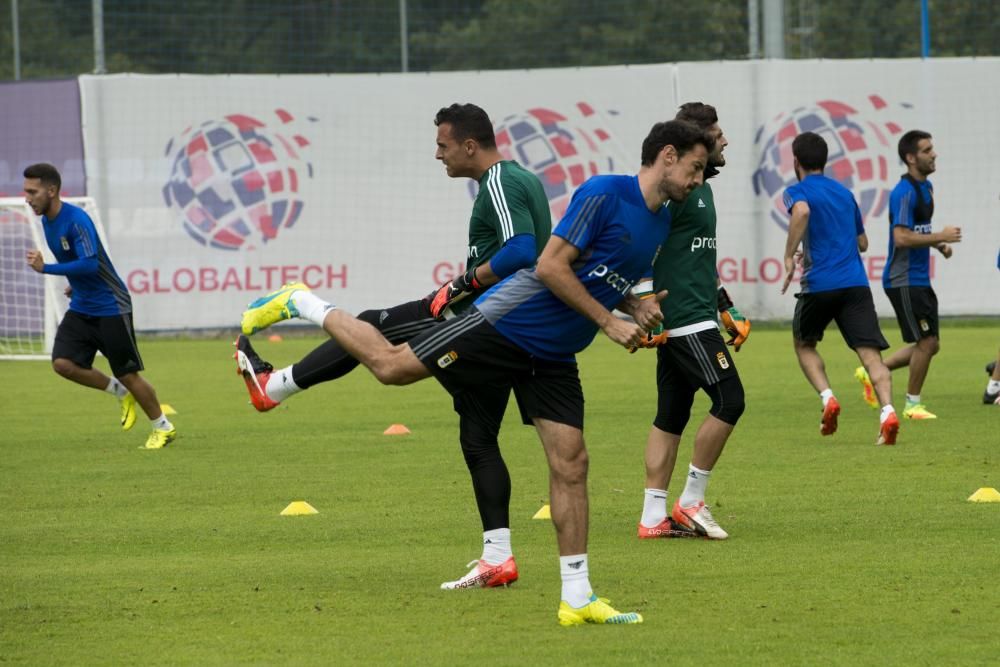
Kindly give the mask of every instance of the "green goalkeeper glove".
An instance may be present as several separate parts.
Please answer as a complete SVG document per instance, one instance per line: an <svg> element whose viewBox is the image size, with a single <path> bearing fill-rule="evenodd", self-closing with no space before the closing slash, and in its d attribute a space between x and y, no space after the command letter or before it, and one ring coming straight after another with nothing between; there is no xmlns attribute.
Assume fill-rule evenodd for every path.
<svg viewBox="0 0 1000 667"><path fill-rule="evenodd" d="M720 286L718 290L718 308L722 325L731 337L726 344L734 347L734 351L738 352L750 334L751 326L750 320L743 316L735 306L724 287Z"/></svg>

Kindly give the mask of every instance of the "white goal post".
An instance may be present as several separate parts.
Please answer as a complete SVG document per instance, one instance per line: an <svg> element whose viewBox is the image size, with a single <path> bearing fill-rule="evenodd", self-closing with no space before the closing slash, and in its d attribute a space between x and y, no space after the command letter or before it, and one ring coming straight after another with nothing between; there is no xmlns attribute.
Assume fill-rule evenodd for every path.
<svg viewBox="0 0 1000 667"><path fill-rule="evenodd" d="M22 197L1 197L0 202L0 360L47 360L51 352L57 326L66 311L68 304L64 291L69 284L63 276L38 274L27 265L26 252L32 249L41 249L47 264L55 261L46 243L40 220ZM63 197L62 201L71 203L84 209L91 217L106 251L110 254L107 238L95 200L89 197Z"/></svg>

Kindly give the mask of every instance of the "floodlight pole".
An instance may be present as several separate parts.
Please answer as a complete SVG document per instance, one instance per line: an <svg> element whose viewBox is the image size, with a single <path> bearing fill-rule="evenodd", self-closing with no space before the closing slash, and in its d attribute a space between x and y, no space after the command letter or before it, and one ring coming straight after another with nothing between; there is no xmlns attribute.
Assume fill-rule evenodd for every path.
<svg viewBox="0 0 1000 667"><path fill-rule="evenodd" d="M407 0L399 0L400 36L401 71L405 73L409 71L408 52L408 31L407 8Z"/></svg>
<svg viewBox="0 0 1000 667"><path fill-rule="evenodd" d="M94 45L94 74L106 74L103 15L103 0L92 0L93 37Z"/></svg>
<svg viewBox="0 0 1000 667"><path fill-rule="evenodd" d="M763 11L764 53L765 58L781 59L785 58L784 13L783 0L763 0Z"/></svg>
<svg viewBox="0 0 1000 667"><path fill-rule="evenodd" d="M13 68L15 81L20 80L20 54L19 31L19 21L18 0L11 0L12 24L13 58Z"/></svg>
<svg viewBox="0 0 1000 667"><path fill-rule="evenodd" d="M758 0L747 0L748 30L748 58L756 61L760 56L759 23L760 23L759 6Z"/></svg>

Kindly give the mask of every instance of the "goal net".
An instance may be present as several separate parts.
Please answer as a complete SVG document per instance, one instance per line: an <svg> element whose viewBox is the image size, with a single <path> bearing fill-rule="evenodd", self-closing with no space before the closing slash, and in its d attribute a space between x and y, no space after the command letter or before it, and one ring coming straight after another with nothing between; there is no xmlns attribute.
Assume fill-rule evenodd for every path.
<svg viewBox="0 0 1000 667"><path fill-rule="evenodd" d="M68 283L63 276L45 275L36 272L27 265L26 252L32 249L41 249L47 264L55 261L46 243L40 220L21 197L0 198L0 360L49 359L57 326L68 306L68 299L64 293ZM94 222L99 236L109 254L107 239L95 201L88 197L64 197L63 201L70 202L86 210Z"/></svg>

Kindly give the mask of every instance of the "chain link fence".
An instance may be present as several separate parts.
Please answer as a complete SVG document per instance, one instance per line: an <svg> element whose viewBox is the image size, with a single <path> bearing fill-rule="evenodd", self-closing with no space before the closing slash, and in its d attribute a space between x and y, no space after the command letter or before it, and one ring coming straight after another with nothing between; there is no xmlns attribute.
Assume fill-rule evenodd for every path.
<svg viewBox="0 0 1000 667"><path fill-rule="evenodd" d="M993 2L970 0L721 0L696 3L682 0L271 0L0 0L0 80L68 77L98 71L117 72L218 74L231 73L351 73L541 68L752 58L763 54L759 44L763 12L779 11L782 51L785 58L889 58L922 56L922 5L926 5L930 56L1000 56L1000 13ZM94 48L103 35L103 51Z"/></svg>

